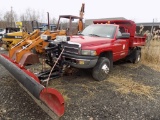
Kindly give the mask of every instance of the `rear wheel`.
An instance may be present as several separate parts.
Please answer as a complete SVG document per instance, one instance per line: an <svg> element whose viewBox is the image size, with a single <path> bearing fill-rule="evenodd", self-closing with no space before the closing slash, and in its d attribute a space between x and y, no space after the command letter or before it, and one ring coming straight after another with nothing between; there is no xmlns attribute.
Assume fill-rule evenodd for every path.
<svg viewBox="0 0 160 120"><path fill-rule="evenodd" d="M135 64L140 62L141 58L141 50L136 50L135 57L133 60L134 65Z"/></svg>
<svg viewBox="0 0 160 120"><path fill-rule="evenodd" d="M108 58L103 57L99 58L99 59L96 65L93 69L92 74L93 78L98 81L105 80L107 77L110 70L110 60Z"/></svg>

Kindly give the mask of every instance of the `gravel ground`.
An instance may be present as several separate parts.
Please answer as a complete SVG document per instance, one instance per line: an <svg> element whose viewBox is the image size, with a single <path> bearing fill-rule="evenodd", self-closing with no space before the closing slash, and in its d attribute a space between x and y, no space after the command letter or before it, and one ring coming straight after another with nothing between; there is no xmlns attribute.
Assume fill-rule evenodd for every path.
<svg viewBox="0 0 160 120"><path fill-rule="evenodd" d="M59 90L63 95L65 100L65 104L66 110L64 115L61 120L121 120L159 120L160 118L160 72L154 70L142 64L135 65L130 63L116 63L113 70L107 79L101 82L94 81L91 76L90 71L84 70L77 71L71 76L67 76L51 81L50 82L49 86L53 87ZM31 98L17 83L5 69L1 65L0 67L0 120L49 120L51 119ZM1 53L6 51L0 51Z"/></svg>

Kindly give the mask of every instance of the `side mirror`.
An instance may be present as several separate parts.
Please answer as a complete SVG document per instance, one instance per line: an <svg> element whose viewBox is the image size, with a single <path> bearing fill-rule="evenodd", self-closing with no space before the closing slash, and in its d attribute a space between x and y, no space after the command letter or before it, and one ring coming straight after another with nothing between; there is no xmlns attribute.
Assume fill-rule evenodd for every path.
<svg viewBox="0 0 160 120"><path fill-rule="evenodd" d="M130 38L130 33L122 33L122 35L120 36L115 37L118 39L126 39Z"/></svg>

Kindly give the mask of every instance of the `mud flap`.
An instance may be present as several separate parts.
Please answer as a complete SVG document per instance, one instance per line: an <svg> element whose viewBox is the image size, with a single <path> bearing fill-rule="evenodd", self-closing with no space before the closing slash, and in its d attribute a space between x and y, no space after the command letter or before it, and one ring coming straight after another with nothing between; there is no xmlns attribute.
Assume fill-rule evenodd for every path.
<svg viewBox="0 0 160 120"><path fill-rule="evenodd" d="M8 56L1 54L0 55L0 64L2 64L17 80L26 90L38 100L39 100L46 104L46 106L52 110L56 115L60 117L61 116L64 114L64 100L62 95L56 90L52 88L45 88L41 83L40 85L40 81L37 76L28 70L16 63L12 60L10 60Z"/></svg>

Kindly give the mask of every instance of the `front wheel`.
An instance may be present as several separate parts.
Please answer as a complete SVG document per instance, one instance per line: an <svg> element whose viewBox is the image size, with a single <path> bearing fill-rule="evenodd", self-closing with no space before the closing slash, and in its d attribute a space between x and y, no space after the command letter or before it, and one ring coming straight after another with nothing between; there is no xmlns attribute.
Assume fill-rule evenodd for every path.
<svg viewBox="0 0 160 120"><path fill-rule="evenodd" d="M108 58L102 57L100 58L99 59L96 65L93 69L92 74L93 78L98 81L102 81L103 80L107 78L105 77L107 77L110 70L110 60Z"/></svg>

